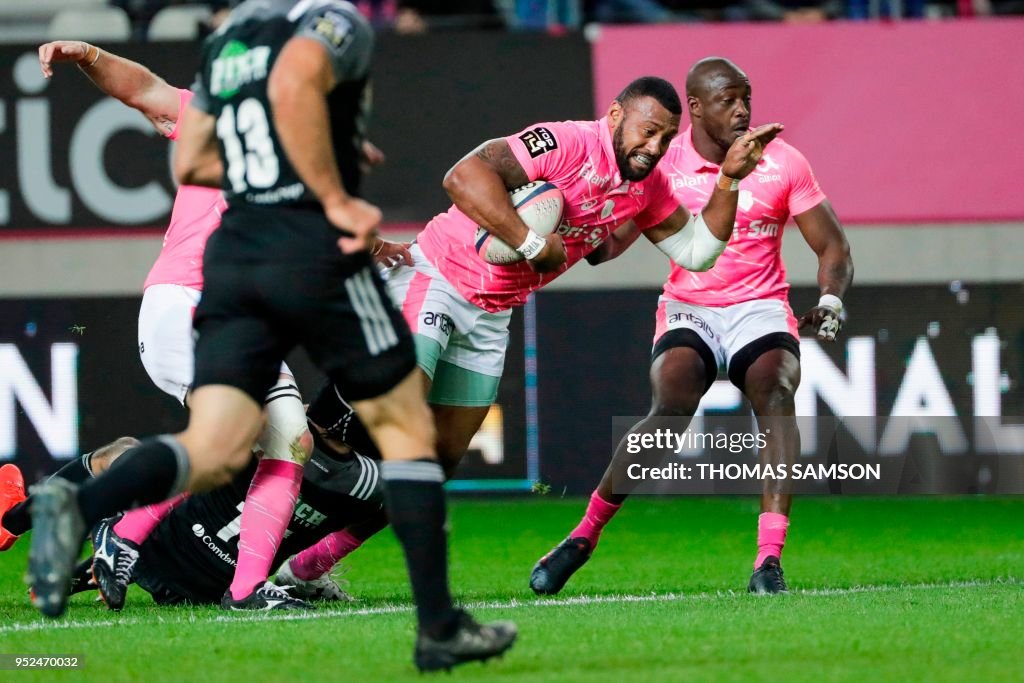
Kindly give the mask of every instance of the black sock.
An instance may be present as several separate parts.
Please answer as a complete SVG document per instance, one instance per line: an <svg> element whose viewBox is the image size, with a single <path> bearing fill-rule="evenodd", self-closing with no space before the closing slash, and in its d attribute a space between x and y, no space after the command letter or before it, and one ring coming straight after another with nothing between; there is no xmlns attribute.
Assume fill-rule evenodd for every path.
<svg viewBox="0 0 1024 683"><path fill-rule="evenodd" d="M0 515L0 525L9 532L15 535L19 536L28 531L31 527L31 519L29 509L31 498L29 498L24 501L10 508L7 512Z"/></svg>
<svg viewBox="0 0 1024 683"><path fill-rule="evenodd" d="M308 406L306 414L309 421L323 430L332 439L344 442L352 451L378 461L381 457L379 450L351 405L345 401L335 384L328 382L321 389ZM351 453L340 454L321 438L319 431L311 426L310 430L313 436L316 447L328 454L352 457Z"/></svg>
<svg viewBox="0 0 1024 683"><path fill-rule="evenodd" d="M386 461L380 464L388 515L392 527L403 547L421 631L434 638L447 639L457 627L456 617L448 587L445 494L443 488L444 474L439 464L432 460Z"/></svg>
<svg viewBox="0 0 1024 683"><path fill-rule="evenodd" d="M78 501L87 529L103 519L131 508L163 501L185 490L190 470L187 452L181 444L168 435L145 440L140 445L125 452L102 475L83 484L78 493Z"/></svg>
<svg viewBox="0 0 1024 683"><path fill-rule="evenodd" d="M0 525L9 532L19 536L31 529L31 519L29 508L31 500L31 495L28 499L12 507L0 517ZM89 465L92 453L90 452L72 460L67 463L50 477L59 477L75 483L81 483L93 477Z"/></svg>

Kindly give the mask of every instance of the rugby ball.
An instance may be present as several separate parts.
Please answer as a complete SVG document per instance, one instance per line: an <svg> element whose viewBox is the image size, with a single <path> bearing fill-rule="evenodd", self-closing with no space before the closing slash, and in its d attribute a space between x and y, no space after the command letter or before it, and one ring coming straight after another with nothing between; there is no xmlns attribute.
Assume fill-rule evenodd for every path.
<svg viewBox="0 0 1024 683"><path fill-rule="evenodd" d="M561 192L554 184L544 181L535 181L515 189L509 193L513 205L526 225L543 238L553 232L560 225L564 204L564 198ZM478 226L475 238L475 247L477 252L484 261L496 265L506 265L521 262L525 258L511 246L493 235L483 227Z"/></svg>

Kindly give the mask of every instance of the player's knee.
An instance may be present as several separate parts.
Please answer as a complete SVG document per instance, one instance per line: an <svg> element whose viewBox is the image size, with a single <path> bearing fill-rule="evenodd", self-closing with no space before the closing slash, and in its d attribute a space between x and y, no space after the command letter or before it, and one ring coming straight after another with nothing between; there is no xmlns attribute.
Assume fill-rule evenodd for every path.
<svg viewBox="0 0 1024 683"><path fill-rule="evenodd" d="M655 417L690 417L695 414L700 402L700 396L681 395L670 397L656 397L652 404L650 416Z"/></svg>
<svg viewBox="0 0 1024 683"><path fill-rule="evenodd" d="M432 413L427 405L422 399L404 402L376 399L360 402L355 408L365 428L386 458L420 457L425 454L435 454L436 433Z"/></svg>
<svg viewBox="0 0 1024 683"><path fill-rule="evenodd" d="M297 449L301 452L304 462L310 458L313 450L314 444L313 436L307 427L302 433L295 442Z"/></svg>
<svg viewBox="0 0 1024 683"><path fill-rule="evenodd" d="M205 490L229 483L236 474L246 467L252 457L252 449L256 437L255 428L217 429L210 427L196 428L191 426L178 437L189 455L192 471L192 483L196 490Z"/></svg>
<svg viewBox="0 0 1024 683"><path fill-rule="evenodd" d="M129 449L139 446L141 442L136 438L129 436L123 436L98 450L97 453L112 459L119 456Z"/></svg>
<svg viewBox="0 0 1024 683"><path fill-rule="evenodd" d="M379 398L371 400L358 402L357 414L367 430L371 432L392 427L402 429L403 431L429 433L430 441L434 440L434 431L432 414L426 402L419 398L415 400L397 400L389 398Z"/></svg>
<svg viewBox="0 0 1024 683"><path fill-rule="evenodd" d="M119 438L107 445L95 450L89 460L89 467L93 476L97 476L107 470L112 463L126 451L139 445L140 441L134 437L124 436Z"/></svg>
<svg viewBox="0 0 1024 683"><path fill-rule="evenodd" d="M140 440L134 437L128 436L123 436L115 440L108 448L118 456L127 450L137 447L141 444Z"/></svg>
<svg viewBox="0 0 1024 683"><path fill-rule="evenodd" d="M298 410L291 410L274 412L269 411L268 419L257 443L266 458L290 461L305 465L313 450L313 438L308 428L301 403L296 402Z"/></svg>
<svg viewBox="0 0 1024 683"><path fill-rule="evenodd" d="M401 430L409 441L420 445L417 449L424 453L436 453L438 449L438 434L434 422L433 416L428 406L424 402L421 407L412 410L404 418L394 422L393 427Z"/></svg>
<svg viewBox="0 0 1024 683"><path fill-rule="evenodd" d="M112 465L115 460L128 450L139 445L140 441L134 437L124 436L94 451L88 459L88 467L93 477L98 476L104 472Z"/></svg>
<svg viewBox="0 0 1024 683"><path fill-rule="evenodd" d="M268 395L272 397L266 404L266 420L258 440L258 445L265 457L304 464L309 458L312 451L312 435L308 432L306 413L293 378L289 375L282 375L277 383Z"/></svg>
<svg viewBox="0 0 1024 683"><path fill-rule="evenodd" d="M746 390L756 414L763 415L792 414L795 409L795 399L796 385L784 377L776 377L767 379L752 386L748 380Z"/></svg>
<svg viewBox="0 0 1024 683"><path fill-rule="evenodd" d="M703 371L686 374L673 373L673 381L656 380L652 382L653 395L650 415L654 417L686 417L694 415L698 408L706 386Z"/></svg>

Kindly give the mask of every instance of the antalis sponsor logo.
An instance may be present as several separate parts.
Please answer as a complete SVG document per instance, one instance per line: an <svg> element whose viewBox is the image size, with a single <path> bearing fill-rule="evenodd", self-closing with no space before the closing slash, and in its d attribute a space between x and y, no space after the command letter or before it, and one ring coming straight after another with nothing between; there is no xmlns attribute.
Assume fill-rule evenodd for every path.
<svg viewBox="0 0 1024 683"><path fill-rule="evenodd" d="M218 57L214 59L211 67L210 82L211 94L223 98L228 98L236 94L241 87L251 82L267 78L271 48L267 46L258 46L250 49L242 42L233 40L225 44Z"/></svg>

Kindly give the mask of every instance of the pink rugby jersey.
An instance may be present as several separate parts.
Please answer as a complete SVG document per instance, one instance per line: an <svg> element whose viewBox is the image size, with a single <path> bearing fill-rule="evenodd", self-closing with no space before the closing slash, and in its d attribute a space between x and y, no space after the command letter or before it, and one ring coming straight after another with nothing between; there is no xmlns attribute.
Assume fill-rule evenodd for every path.
<svg viewBox="0 0 1024 683"><path fill-rule="evenodd" d="M203 254L208 236L220 225L221 215L227 207L220 189L183 185L178 188L173 205L170 222L163 239L161 250L144 283L144 288L158 284L173 284L202 289L203 280L202 271ZM180 89L180 108L178 122L168 138L176 141L180 132L180 123L193 94L188 90Z"/></svg>
<svg viewBox="0 0 1024 683"><path fill-rule="evenodd" d="M777 137L767 146L761 163L740 185L735 226L730 242L713 267L705 272L690 272L674 264L664 288L664 296L691 304L718 307L759 299L787 299L789 287L781 255L782 231L789 217L807 211L826 199L805 157L796 149ZM714 188L719 167L703 158L692 145L692 126L676 138L659 165L669 178L677 200L695 214L706 204Z"/></svg>
<svg viewBox="0 0 1024 683"><path fill-rule="evenodd" d="M565 206L558 232L565 241L567 260L557 272L543 274L532 271L526 261L504 266L488 264L475 249L476 224L455 206L434 218L416 238L424 255L467 300L489 312L497 312L524 304L529 294L549 283L600 245L613 230L632 218L641 230L655 226L667 218L679 205L659 165L642 182L623 181L618 171L607 119L597 121L540 123L505 139L530 180L544 179L556 185L564 194Z"/></svg>

